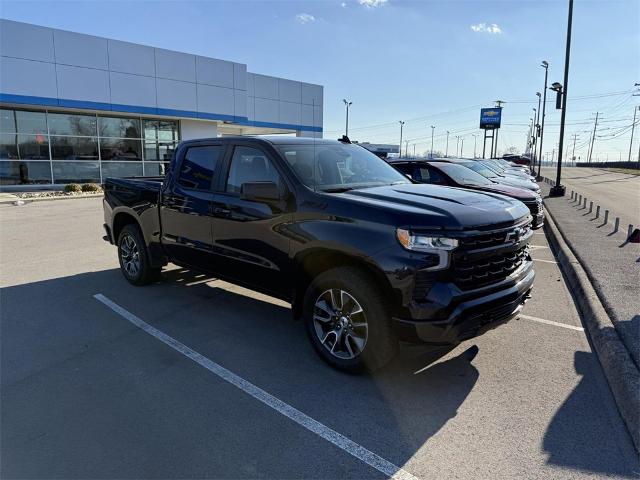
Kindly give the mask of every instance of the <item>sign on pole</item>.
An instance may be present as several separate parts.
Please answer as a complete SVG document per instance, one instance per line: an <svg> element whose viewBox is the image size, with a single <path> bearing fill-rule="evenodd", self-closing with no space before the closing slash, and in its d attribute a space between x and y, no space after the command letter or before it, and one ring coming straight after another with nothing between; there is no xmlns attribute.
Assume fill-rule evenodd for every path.
<svg viewBox="0 0 640 480"><path fill-rule="evenodd" d="M485 108L481 109L480 120L480 129L496 129L500 128L501 122L501 115L502 107L495 107L491 108Z"/></svg>

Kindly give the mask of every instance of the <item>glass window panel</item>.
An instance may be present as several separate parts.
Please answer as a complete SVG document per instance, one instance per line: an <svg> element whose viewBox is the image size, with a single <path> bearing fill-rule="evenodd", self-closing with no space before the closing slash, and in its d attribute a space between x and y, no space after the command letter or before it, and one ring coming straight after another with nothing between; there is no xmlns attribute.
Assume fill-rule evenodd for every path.
<svg viewBox="0 0 640 480"><path fill-rule="evenodd" d="M157 139L158 121L156 120L143 120L144 128L144 136L146 139L155 140Z"/></svg>
<svg viewBox="0 0 640 480"><path fill-rule="evenodd" d="M178 183L184 187L202 190L211 190L215 168L219 157L222 150L222 146L197 146L188 149L180 166L180 171L178 179Z"/></svg>
<svg viewBox="0 0 640 480"><path fill-rule="evenodd" d="M102 175L103 179L110 177L118 177L141 176L143 175L142 162L106 162L102 164Z"/></svg>
<svg viewBox="0 0 640 480"><path fill-rule="evenodd" d="M162 120L144 120L144 135L146 139L153 140L159 140L167 142L175 142L179 140L179 125L178 121Z"/></svg>
<svg viewBox="0 0 640 480"><path fill-rule="evenodd" d="M52 162L54 183L58 184L75 183L98 183L100 180L99 162Z"/></svg>
<svg viewBox="0 0 640 480"><path fill-rule="evenodd" d="M0 134L0 159L18 159L17 135L13 134Z"/></svg>
<svg viewBox="0 0 640 480"><path fill-rule="evenodd" d="M141 148L142 150L141 140L133 139L100 138L100 151L102 160L142 160Z"/></svg>
<svg viewBox="0 0 640 480"><path fill-rule="evenodd" d="M226 191L233 193L240 193L242 184L249 182L273 182L277 185L281 184L280 175L271 162L260 150L248 147L236 147L232 159L227 182Z"/></svg>
<svg viewBox="0 0 640 480"><path fill-rule="evenodd" d="M170 161L174 152L176 144L172 143L158 142L145 140L145 160L157 160Z"/></svg>
<svg viewBox="0 0 640 480"><path fill-rule="evenodd" d="M15 185L38 184L51 184L51 166L50 162L12 161L0 161L0 185Z"/></svg>
<svg viewBox="0 0 640 480"><path fill-rule="evenodd" d="M51 136L51 143L52 158L62 160L85 160L98 159L98 147L97 138L93 137L59 137Z"/></svg>
<svg viewBox="0 0 640 480"><path fill-rule="evenodd" d="M7 133L16 133L16 129L15 110L0 109L0 132Z"/></svg>
<svg viewBox="0 0 640 480"><path fill-rule="evenodd" d="M48 137L45 135L28 135L0 134L0 158L9 159L22 159L45 160L49 160L49 152Z"/></svg>
<svg viewBox="0 0 640 480"><path fill-rule="evenodd" d="M141 133L140 120L135 118L105 117L98 117L99 136L102 137L137 138L141 138Z"/></svg>
<svg viewBox="0 0 640 480"><path fill-rule="evenodd" d="M81 115L57 113L49 113L48 116L50 134L55 135L93 136L97 136L96 117L92 115Z"/></svg>
<svg viewBox="0 0 640 480"><path fill-rule="evenodd" d="M167 163L153 163L149 162L144 164L144 176L164 176L168 168L169 164Z"/></svg>
<svg viewBox="0 0 640 480"><path fill-rule="evenodd" d="M15 113L18 133L29 134L47 134L46 116L45 112L24 111L16 110Z"/></svg>
<svg viewBox="0 0 640 480"><path fill-rule="evenodd" d="M174 141L178 140L178 122L174 121L164 121L159 121L158 132L158 140L165 141Z"/></svg>

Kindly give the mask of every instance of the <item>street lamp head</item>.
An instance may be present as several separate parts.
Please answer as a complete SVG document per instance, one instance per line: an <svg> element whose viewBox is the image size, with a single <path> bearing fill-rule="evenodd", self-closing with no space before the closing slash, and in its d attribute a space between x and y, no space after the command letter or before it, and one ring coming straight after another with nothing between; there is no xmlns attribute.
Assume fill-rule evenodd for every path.
<svg viewBox="0 0 640 480"><path fill-rule="evenodd" d="M536 92L536 96L541 97L541 93L540 92Z"/></svg>
<svg viewBox="0 0 640 480"><path fill-rule="evenodd" d="M551 85L550 89L557 92L562 92L562 84L558 83L560 82L555 82Z"/></svg>
<svg viewBox="0 0 640 480"><path fill-rule="evenodd" d="M344 104L348 106L349 106L353 103L352 101L348 101L345 99L343 99Z"/></svg>
<svg viewBox="0 0 640 480"><path fill-rule="evenodd" d="M403 124L406 122L402 121L397 122L401 125L405 125Z"/></svg>
<svg viewBox="0 0 640 480"><path fill-rule="evenodd" d="M549 65L548 62L543 60L541 63L541 66L546 69Z"/></svg>

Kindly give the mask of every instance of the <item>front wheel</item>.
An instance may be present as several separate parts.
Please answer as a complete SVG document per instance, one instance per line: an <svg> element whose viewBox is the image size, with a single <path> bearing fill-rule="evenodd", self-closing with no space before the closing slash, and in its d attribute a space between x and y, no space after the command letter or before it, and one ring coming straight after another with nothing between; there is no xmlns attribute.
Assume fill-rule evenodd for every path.
<svg viewBox="0 0 640 480"><path fill-rule="evenodd" d="M137 286L146 285L158 279L160 274L161 268L151 266L145 242L137 225L129 224L124 227L120 233L118 239L118 254L121 271L126 280L132 284Z"/></svg>
<svg viewBox="0 0 640 480"><path fill-rule="evenodd" d="M398 346L397 338L391 324L388 302L380 289L371 278L359 269L351 267L343 267L324 272L312 281L305 295L304 304L304 319L308 336L317 353L330 365L344 371L356 372L364 370L374 371L385 365L395 356Z"/></svg>

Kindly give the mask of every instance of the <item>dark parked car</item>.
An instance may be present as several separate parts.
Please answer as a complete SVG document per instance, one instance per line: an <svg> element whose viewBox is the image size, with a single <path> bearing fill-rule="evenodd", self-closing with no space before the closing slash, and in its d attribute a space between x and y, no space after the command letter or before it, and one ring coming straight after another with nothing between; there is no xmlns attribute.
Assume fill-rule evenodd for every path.
<svg viewBox="0 0 640 480"><path fill-rule="evenodd" d="M346 370L375 369L387 363L396 353L399 340L451 345L480 334L516 316L529 295L535 278L529 250L531 215L522 203L494 194L416 184L364 148L335 141L282 137L264 138L226 137L181 142L176 150L165 178L106 179L104 201L105 239L116 245L123 275L132 285L145 285L157 279L163 265L169 262L194 270L213 273L217 277L290 301L294 318L303 319L311 343L322 358L335 367Z"/></svg>
<svg viewBox="0 0 640 480"><path fill-rule="evenodd" d="M393 159L388 162L401 172L409 176L416 182L470 189L480 191L501 194L523 202L529 209L533 218L532 229L542 228L544 221L544 213L541 195L529 190L510 186L495 182L479 174L463 165L449 162L443 160L439 161Z"/></svg>

